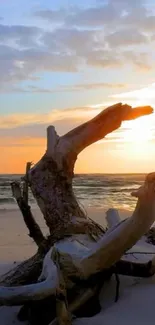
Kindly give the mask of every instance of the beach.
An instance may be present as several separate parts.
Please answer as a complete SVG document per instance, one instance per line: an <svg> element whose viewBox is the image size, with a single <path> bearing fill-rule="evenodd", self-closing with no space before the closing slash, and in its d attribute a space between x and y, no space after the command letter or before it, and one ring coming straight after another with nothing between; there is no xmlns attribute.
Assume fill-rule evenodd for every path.
<svg viewBox="0 0 155 325"><path fill-rule="evenodd" d="M33 255L36 251L36 245L33 241L28 235L28 231L24 222L21 212L17 208L11 209L0 209L0 261L3 263L16 263L29 257ZM98 208L91 208L87 207L85 211L89 217L104 226L106 225L105 217L106 209ZM38 208L33 208L32 211L35 218L39 224L44 234L48 234L48 229L45 224L43 216ZM121 218L123 219L131 215L131 211L123 210L119 210Z"/></svg>
<svg viewBox="0 0 155 325"><path fill-rule="evenodd" d="M114 302L116 286L115 276L105 285L100 294L100 302L102 309L100 313L91 318L81 318L74 320L73 324L78 325L113 325L117 322L119 325L130 324L140 325L147 324L154 325L154 308L155 286L155 277L144 279L130 277L124 276L120 276L120 297L117 303ZM28 232L22 218L20 211L16 209L0 209L0 239L1 237L0 246L0 274L4 273L21 261L33 255L36 251L36 246L28 235ZM7 325L26 325L26 322L19 322L17 319L17 314L20 308L21 307L4 307L0 307L0 324ZM101 224L106 226L105 215L106 210L99 208L85 208L89 216ZM35 208L33 211L34 216L40 225L45 235L48 232L39 209ZM131 215L131 211L120 209L119 211L122 220ZM150 251L155 250L153 246L148 244L147 246ZM151 258L148 254L145 258L149 259ZM143 255L139 256L143 261Z"/></svg>

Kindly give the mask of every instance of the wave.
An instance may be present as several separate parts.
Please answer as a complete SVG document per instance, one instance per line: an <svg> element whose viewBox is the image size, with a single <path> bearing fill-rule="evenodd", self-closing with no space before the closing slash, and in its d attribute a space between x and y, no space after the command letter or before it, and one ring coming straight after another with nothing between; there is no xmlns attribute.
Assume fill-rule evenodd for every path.
<svg viewBox="0 0 155 325"><path fill-rule="evenodd" d="M112 207L123 207L125 206L129 208L133 207L135 203L135 198L131 197L130 192L140 186L143 182L146 174L131 174L113 175L93 174L89 175L85 174L79 174L75 176L73 183L73 188L78 200L82 204L84 204L91 207L95 206L96 207L107 206ZM5 205L17 204L12 196L10 183L15 180L19 181L23 175L0 175L0 206ZM30 190L29 197L30 203L35 203L35 201Z"/></svg>

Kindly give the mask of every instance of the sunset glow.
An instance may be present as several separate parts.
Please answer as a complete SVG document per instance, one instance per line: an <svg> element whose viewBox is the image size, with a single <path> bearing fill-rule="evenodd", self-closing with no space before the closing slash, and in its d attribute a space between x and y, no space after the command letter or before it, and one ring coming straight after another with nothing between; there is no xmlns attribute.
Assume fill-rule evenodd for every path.
<svg viewBox="0 0 155 325"><path fill-rule="evenodd" d="M61 0L54 2L40 0L34 3L30 1L14 0L10 1L1 1L0 43L0 149L2 154L0 161L0 173L24 173L26 161L37 161L42 155L46 149L46 128L50 125L54 125L57 132L60 136L77 126L96 116L101 110L118 102L126 103L134 107L144 105L150 105L155 109L155 81L154 77L155 61L154 49L155 45L155 8L153 0L139 1L135 7L135 2L130 0L124 1L119 0L75 2L75 6L71 6L66 2ZM86 149L79 156L76 165L76 173L88 173L147 172L154 170L155 152L155 113L132 121L124 122L120 128Z"/></svg>
<svg viewBox="0 0 155 325"><path fill-rule="evenodd" d="M127 122L126 124L124 122L124 128L125 126L125 125L129 128L125 129L122 135L124 142L130 142L134 145L138 144L147 143L151 140L153 140L154 131L153 129L152 120L152 116L148 116L150 117L142 117L136 120Z"/></svg>

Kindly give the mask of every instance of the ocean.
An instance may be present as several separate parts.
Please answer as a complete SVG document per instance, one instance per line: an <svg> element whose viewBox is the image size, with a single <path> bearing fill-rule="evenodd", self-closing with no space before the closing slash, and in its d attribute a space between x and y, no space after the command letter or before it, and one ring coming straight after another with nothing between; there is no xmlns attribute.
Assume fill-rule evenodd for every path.
<svg viewBox="0 0 155 325"><path fill-rule="evenodd" d="M138 188L143 182L146 174L77 174L73 181L73 185L74 191L80 204L85 208L89 207L98 208L116 208L120 209L133 210L135 206L136 200L130 194L132 190ZM0 175L0 209L14 209L18 208L16 202L12 196L10 184L12 181L19 180L24 175L15 175ZM29 200L30 205L36 206L36 203L31 193L30 192Z"/></svg>

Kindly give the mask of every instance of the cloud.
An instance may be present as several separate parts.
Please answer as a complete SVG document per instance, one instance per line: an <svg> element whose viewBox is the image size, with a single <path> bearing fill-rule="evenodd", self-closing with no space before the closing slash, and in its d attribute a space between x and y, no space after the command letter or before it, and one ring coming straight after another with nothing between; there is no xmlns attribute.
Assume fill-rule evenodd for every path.
<svg viewBox="0 0 155 325"><path fill-rule="evenodd" d="M132 45L146 44L148 41L148 40L147 36L140 32L135 30L136 29L131 28L131 29L120 30L109 34L106 38L106 40L108 43L110 47L114 47L114 48L118 47L123 46L123 47L127 45L127 46Z"/></svg>
<svg viewBox="0 0 155 325"><path fill-rule="evenodd" d="M65 124L68 120L72 120L73 124L76 120L78 124L79 123L87 120L93 117L101 111L101 108L85 107L75 107L75 108L60 110L54 110L45 114L45 113L38 114L34 113L30 114L24 114L24 113L8 115L0 115L0 129L6 129L15 128L17 127L29 125L29 126L38 125L44 124L44 125L52 123L56 123L59 121L64 121Z"/></svg>
<svg viewBox="0 0 155 325"><path fill-rule="evenodd" d="M125 12L131 14L137 9L144 12L144 19L145 17L146 9L143 5L143 1L137 0L139 1L129 0L110 0L107 2L103 1L98 1L98 6L92 6L84 8L69 6L68 10L64 9L53 10L49 9L43 10L38 10L34 12L35 17L37 17L41 19L46 20L52 24L56 22L62 25L70 26L75 27L102 27L107 25L117 28L116 22L119 22L123 17Z"/></svg>
<svg viewBox="0 0 155 325"><path fill-rule="evenodd" d="M15 148L22 147L31 148L36 147L40 147L44 148L46 144L46 129L50 124L54 126L58 134L62 135L74 128L90 119L99 114L103 107L98 108L84 107L79 107L72 109L67 109L62 111L56 110L47 114L20 114L4 116L0 117L0 147L17 147ZM155 139L155 116L153 115L144 118L138 119L134 121L124 122L121 127L117 130L106 136L106 138L98 142L97 144L104 142L104 144L109 143L131 143L134 141L134 137L137 137L137 141L141 141L141 137L142 133L145 134L144 142L148 135L149 142ZM143 119L143 122L140 121Z"/></svg>
<svg viewBox="0 0 155 325"><path fill-rule="evenodd" d="M151 42L154 38L155 32L155 16L148 9L146 5L142 1L122 0L110 0L107 3L100 1L93 7L73 7L63 8L56 10L41 10L34 12L35 17L41 18L52 23L42 27L38 26L8 25L0 24L0 68L1 72L0 81L0 86L1 92L10 91L14 88L21 89L20 84L21 81L30 80L34 81L40 77L43 72L69 72L76 73L86 68L91 67L98 69L114 68L119 68L129 64L140 71L147 71L154 67L154 57L153 46ZM38 92L37 87L30 92ZM45 89L40 91L48 92L52 90ZM60 91L69 91L67 87ZM70 91L78 91L77 87ZM23 91L27 92L29 89L25 88ZM83 85L78 88L83 90ZM143 49L145 44L145 52Z"/></svg>
<svg viewBox="0 0 155 325"><path fill-rule="evenodd" d="M119 28L121 25L134 27L132 26L140 27L144 30L150 30L154 29L155 25L155 18L147 7L147 1L136 0L110 0L107 2L103 1L97 1L97 6L83 8L70 6L68 10L63 8L64 9L53 10L49 9L43 10L39 10L34 12L34 16L52 23L51 24L55 23L55 22L61 25L76 27L92 27L99 28L108 26L109 29L113 28L113 31Z"/></svg>
<svg viewBox="0 0 155 325"><path fill-rule="evenodd" d="M75 7L69 7L68 11L64 9L56 10L41 10L34 12L35 16L44 20L46 20L52 23L55 22L63 24L64 23L69 26L75 26L91 27L102 26L110 21L115 19L119 17L120 13L117 11L113 5L109 4L105 5L104 3L104 6L92 7L85 9L83 9Z"/></svg>
<svg viewBox="0 0 155 325"><path fill-rule="evenodd" d="M120 13L117 9L117 8L112 5L108 3L107 5L96 7L89 8L84 10L80 10L76 13L68 16L66 19L66 24L73 26L80 26L78 25L85 27L97 27L103 26L111 21L114 23L114 21L120 17Z"/></svg>
<svg viewBox="0 0 155 325"><path fill-rule="evenodd" d="M67 18L68 14L68 11L65 9L54 10L50 10L46 9L47 10L38 10L33 13L33 15L44 20L45 20L49 21L53 23L53 22L60 23L64 22L65 18Z"/></svg>
<svg viewBox="0 0 155 325"><path fill-rule="evenodd" d="M127 27L129 26L133 28L137 28L142 32L147 32L145 33L154 32L155 30L155 17L152 13L151 15L148 10L144 6L140 7L138 5L137 9L135 6L134 10L128 12L128 15L122 17L121 22L122 26Z"/></svg>
<svg viewBox="0 0 155 325"><path fill-rule="evenodd" d="M140 89L127 92L119 93L121 94L117 94L110 96L113 98L129 99L137 99L142 98L142 100L147 99L147 100L151 99L155 99L155 83L154 83L150 85L149 85L146 87L144 87Z"/></svg>
<svg viewBox="0 0 155 325"><path fill-rule="evenodd" d="M55 53L64 52L74 53L78 56L79 55L84 56L82 55L86 53L90 51L89 50L96 46L98 43L96 39L96 32L93 30L79 30L75 28L73 28L69 29L64 27L65 28L58 28L54 31L52 32L48 32L43 35L42 42L43 40L45 47L46 45L48 49L55 51Z"/></svg>
<svg viewBox="0 0 155 325"><path fill-rule="evenodd" d="M39 39L39 37L42 32L42 31L40 28L31 26L15 25L10 26L8 25L4 25L0 24L0 43L8 45L10 41L11 43L12 41L12 45L15 44L25 48L30 47L36 45Z"/></svg>
<svg viewBox="0 0 155 325"><path fill-rule="evenodd" d="M34 74L40 73L46 71L57 71L72 72L76 72L80 63L80 59L76 55L64 54L63 53L57 54L51 53L42 49L33 49L23 50L15 49L1 44L0 49L0 68L1 72L0 81L1 91L8 89L9 86L24 80L35 80L37 76Z"/></svg>
<svg viewBox="0 0 155 325"><path fill-rule="evenodd" d="M130 50L125 50L127 51L122 51L123 60L126 60L134 65L138 70L145 71L151 70L153 63L153 57L152 59L151 54L149 57L148 53L139 51L138 53Z"/></svg>
<svg viewBox="0 0 155 325"><path fill-rule="evenodd" d="M123 66L127 62L132 64L140 69L144 68L147 69L151 68L153 64L147 53L144 54L139 52L136 54L130 51L123 52L103 49L95 49L95 42L91 41L90 30L88 33L88 39L86 31L77 35L76 31L68 32L68 38L63 37L65 44L61 43L60 30L58 31L59 41L57 41L57 48L56 46L51 49L47 48L38 47L26 49L13 48L13 47L6 45L0 45L0 68L1 72L0 81L0 86L1 92L9 91L10 90L24 80L36 80L40 77L39 74L43 72L76 72L84 66L90 66L104 68ZM58 50L60 42L62 49L58 51ZM55 32L55 43L58 35ZM67 86L64 90L68 91ZM72 91L77 89L73 88ZM64 37L64 32L62 34ZM83 85L81 87L82 90ZM90 89L88 85L88 89Z"/></svg>
<svg viewBox="0 0 155 325"><path fill-rule="evenodd" d="M76 92L80 91L100 89L104 88L117 89L125 88L126 86L125 84L113 83L107 83L102 82L98 83L80 84L71 85L67 86L63 85L56 88L51 89L38 87L33 85L30 85L25 88L17 87L13 87L9 89L9 92L24 93L53 93L72 92Z"/></svg>

